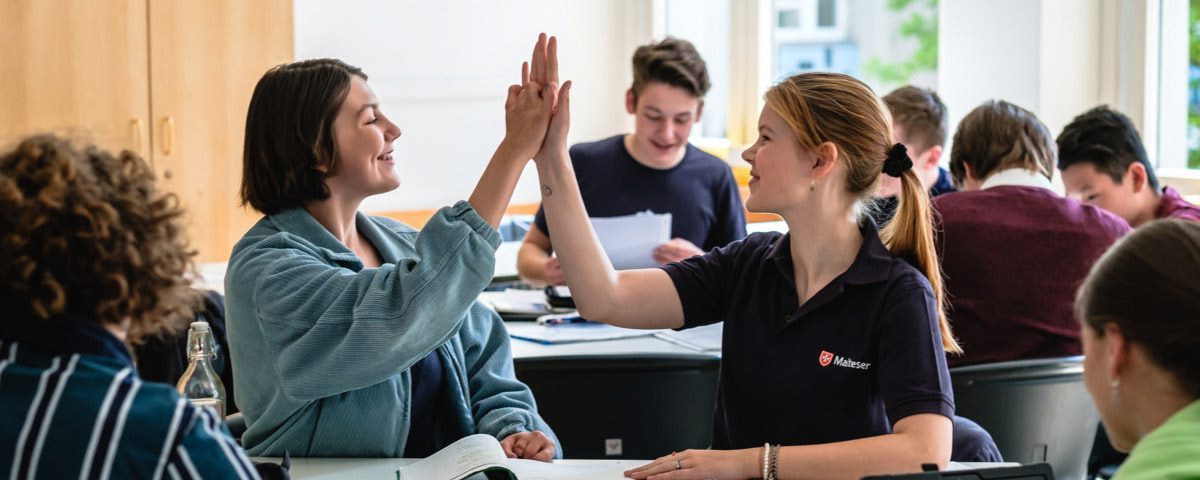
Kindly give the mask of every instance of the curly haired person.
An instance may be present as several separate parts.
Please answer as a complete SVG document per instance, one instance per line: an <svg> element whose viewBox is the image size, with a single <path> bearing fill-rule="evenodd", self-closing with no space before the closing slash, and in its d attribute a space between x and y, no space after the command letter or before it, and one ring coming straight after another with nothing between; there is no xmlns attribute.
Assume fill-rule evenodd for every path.
<svg viewBox="0 0 1200 480"><path fill-rule="evenodd" d="M160 478L259 478L251 463L212 411L194 408L168 385L141 381L128 346L170 329L181 319L190 318L196 295L185 278L193 259L179 222L182 212L175 197L157 191L151 167L130 151L115 155L92 147L78 148L62 138L46 135L30 137L0 156L0 252L0 356L0 452L0 473L16 478Z"/></svg>

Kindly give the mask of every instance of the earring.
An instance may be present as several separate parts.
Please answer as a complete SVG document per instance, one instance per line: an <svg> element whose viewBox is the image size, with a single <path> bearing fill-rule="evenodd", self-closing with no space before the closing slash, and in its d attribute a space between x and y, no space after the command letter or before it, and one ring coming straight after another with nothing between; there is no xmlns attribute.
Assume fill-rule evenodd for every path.
<svg viewBox="0 0 1200 480"><path fill-rule="evenodd" d="M810 192L815 192L815 180L810 180Z"/></svg>
<svg viewBox="0 0 1200 480"><path fill-rule="evenodd" d="M1110 402L1114 405L1119 405L1120 401L1118 391L1120 384L1120 378L1114 378L1110 384L1111 389L1110 394Z"/></svg>

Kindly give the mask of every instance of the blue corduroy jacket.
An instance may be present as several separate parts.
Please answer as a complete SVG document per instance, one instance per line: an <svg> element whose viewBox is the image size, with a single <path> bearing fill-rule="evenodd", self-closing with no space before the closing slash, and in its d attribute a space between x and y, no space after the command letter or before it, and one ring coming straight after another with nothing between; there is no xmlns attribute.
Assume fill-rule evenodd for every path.
<svg viewBox="0 0 1200 480"><path fill-rule="evenodd" d="M364 269L360 259L303 209L291 209L263 218L235 245L225 277L228 333L238 403L249 425L242 440L248 454L261 455L395 457L403 455L410 424L411 366L436 349L446 374L434 442L438 449L468 434L487 433L500 439L521 431L541 431L554 438L554 434L538 414L530 389L515 378L507 332L497 314L475 300L491 279L499 234L464 201L438 211L421 232L389 219L357 214L357 229L379 250L384 266Z"/></svg>

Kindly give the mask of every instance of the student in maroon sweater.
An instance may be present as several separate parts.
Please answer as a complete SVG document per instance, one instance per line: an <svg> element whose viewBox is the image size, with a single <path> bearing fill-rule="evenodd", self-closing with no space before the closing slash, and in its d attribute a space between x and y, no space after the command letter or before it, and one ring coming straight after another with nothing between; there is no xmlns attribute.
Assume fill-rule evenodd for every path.
<svg viewBox="0 0 1200 480"><path fill-rule="evenodd" d="M1128 117L1105 106L1099 106L1080 115L1067 125L1057 139L1059 151L1058 167L1062 174L1067 193L1070 197L1102 208L1121 216L1134 228L1157 218L1178 218L1200 222L1200 208L1184 200L1177 191L1169 187L1161 186L1149 161L1138 132Z"/></svg>
<svg viewBox="0 0 1200 480"><path fill-rule="evenodd" d="M949 316L965 354L948 358L951 366L1082 354L1078 325L1073 316L1073 293L1102 251L1131 229L1125 221L1106 211L1062 197L1050 188L1055 164L1055 148L1048 130L1032 113L1003 101L988 101L963 118L954 137L949 170L963 191L939 196L933 202L941 217L937 240L946 281Z"/></svg>

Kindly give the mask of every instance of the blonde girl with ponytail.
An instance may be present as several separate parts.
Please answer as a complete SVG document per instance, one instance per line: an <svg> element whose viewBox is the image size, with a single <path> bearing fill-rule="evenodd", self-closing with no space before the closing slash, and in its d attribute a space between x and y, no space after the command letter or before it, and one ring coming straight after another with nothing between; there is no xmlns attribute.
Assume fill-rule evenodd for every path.
<svg viewBox="0 0 1200 480"><path fill-rule="evenodd" d="M552 238L581 315L587 319L630 328L687 328L724 321L721 375L713 427L712 449L675 452L625 473L630 478L860 478L864 475L920 471L922 464L946 465L951 453L953 401L944 353L959 350L942 311L942 280L934 250L928 198L903 147L893 141L891 120L877 96L862 82L840 74L808 73L791 76L768 90L759 122L760 138L741 155L752 166L748 210L779 214L791 233L758 233L702 255L653 269L614 271L587 220L566 147L571 95L562 94L542 148L535 158ZM902 179L899 213L882 233L866 215L867 201L883 173Z"/></svg>

